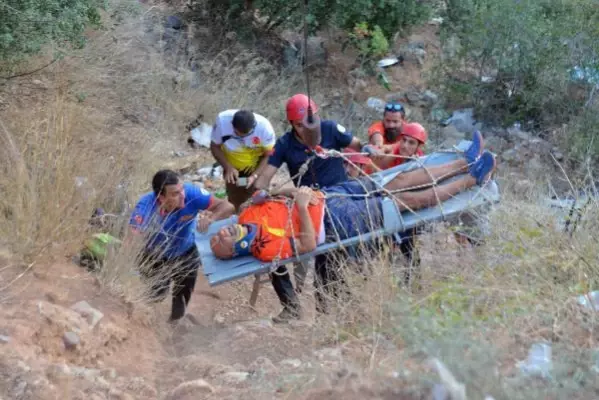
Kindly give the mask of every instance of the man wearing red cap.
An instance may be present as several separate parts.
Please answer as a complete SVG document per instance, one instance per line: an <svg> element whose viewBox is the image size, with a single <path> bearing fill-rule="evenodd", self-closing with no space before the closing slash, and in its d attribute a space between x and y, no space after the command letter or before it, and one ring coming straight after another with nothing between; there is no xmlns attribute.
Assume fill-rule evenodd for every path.
<svg viewBox="0 0 599 400"><path fill-rule="evenodd" d="M267 189L271 180L277 171L283 164L287 164L291 179L296 187L306 186L316 189L332 186L347 181L348 177L341 157L316 158L308 162L317 144L320 148L340 151L347 147L356 152L362 152L362 145L359 139L355 137L340 124L331 120L318 120L318 106L304 94L296 94L286 102L286 115L292 129L278 139L266 166L253 186L257 189ZM280 315L273 320L276 322L282 322L300 317L300 306L286 266L281 266L271 276L273 286L284 308ZM316 289L327 284L333 275L332 271L335 267L335 261L342 255L332 252L316 256L314 260ZM301 273L295 275L301 286L305 271L299 264L294 267ZM311 123L307 119L310 110L313 113L316 121Z"/></svg>

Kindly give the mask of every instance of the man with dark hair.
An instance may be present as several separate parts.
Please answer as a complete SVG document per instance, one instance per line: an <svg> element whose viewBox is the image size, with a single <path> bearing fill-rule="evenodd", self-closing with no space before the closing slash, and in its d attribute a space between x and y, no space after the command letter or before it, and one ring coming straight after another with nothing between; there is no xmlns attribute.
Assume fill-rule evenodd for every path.
<svg viewBox="0 0 599 400"><path fill-rule="evenodd" d="M211 140L211 151L214 157L223 167L228 199L237 209L249 198L253 192L251 188L266 165L268 158L274 147L276 138L272 125L265 117L247 110L233 110L222 111L217 117L213 128Z"/></svg>
<svg viewBox="0 0 599 400"><path fill-rule="evenodd" d="M215 257L223 259L250 255L264 262L283 259L312 252L321 244L338 242L384 228L383 199L386 195L377 184L366 178L361 178L318 189L312 189L307 186L296 188L283 188L272 196L255 197L240 214L237 223L222 227L210 240L211 249ZM398 174L383 187L400 211L421 209L434 206L471 187L485 184L494 172L496 164L495 158L490 152L484 151L482 136L478 133L473 136L472 144L464 153L462 158L441 165L429 166ZM321 292L317 290L316 301L317 311L326 313L328 307L324 293L336 296L343 279L333 268L325 271L333 275ZM299 317L286 314L286 320ZM281 196L293 197L296 201L290 201ZM455 176L455 180L437 183ZM296 310L284 308L288 314Z"/></svg>
<svg viewBox="0 0 599 400"><path fill-rule="evenodd" d="M184 316L194 288L200 261L195 242L194 230L205 231L212 221L226 218L234 213L234 207L228 202L212 195L204 189L189 183L183 183L177 173L171 170L159 170L152 179L152 191L143 195L136 205L129 222L132 231L137 234L144 234L144 247L138 260L141 268L142 276L150 281L152 298L158 302L165 298L172 280L174 284L172 298L171 322L178 320ZM207 210L201 216L197 215L203 210Z"/></svg>
<svg viewBox="0 0 599 400"><path fill-rule="evenodd" d="M312 162L306 163L310 158L312 147L309 143L313 140L313 132L305 126L303 121L308 115L308 109L312 110L313 115L318 116L318 105L306 95L300 93L289 98L286 104L286 113L291 129L278 139L266 166L255 184L256 189L267 189L276 172L283 164L287 165L291 179L296 187L307 186L315 188L322 188L338 184L349 180L342 159L337 157L315 158ZM270 275L273 287L283 307L281 313L272 320L277 323L299 318L301 313L300 301L295 291L300 292L307 272L307 263L295 263L294 274L296 281L295 290L287 267L283 265ZM319 146L326 149L340 150L348 148L356 152L363 150L360 140L335 121L322 119L318 130L320 138ZM337 267L337 260L344 257L343 250L318 255L314 259L315 277L314 284L317 290L328 285L333 272ZM308 166L305 172L301 172L304 165Z"/></svg>
<svg viewBox="0 0 599 400"><path fill-rule="evenodd" d="M399 102L388 102L385 107L382 120L374 122L369 128L368 131L369 143L380 148L381 148L385 145L391 145L396 143L400 140L403 130L403 126L406 122L405 117L405 109ZM419 150L418 156L420 156L424 154Z"/></svg>

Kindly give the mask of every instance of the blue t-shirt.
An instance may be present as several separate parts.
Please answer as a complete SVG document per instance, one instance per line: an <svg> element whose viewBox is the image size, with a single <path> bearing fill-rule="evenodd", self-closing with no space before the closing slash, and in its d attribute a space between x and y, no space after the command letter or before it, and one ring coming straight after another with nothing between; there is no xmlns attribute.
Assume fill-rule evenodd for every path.
<svg viewBox="0 0 599 400"><path fill-rule="evenodd" d="M191 183L184 183L185 204L183 208L166 215L161 215L156 195L152 192L146 193L140 198L130 219L130 225L137 230L144 232L149 231L149 237L146 246L147 250L157 253L159 257L168 259L182 255L191 249L195 244L195 232L197 224L197 218L199 211L207 209L213 201L211 193Z"/></svg>
<svg viewBox="0 0 599 400"><path fill-rule="evenodd" d="M338 183L346 181L348 178L344 167L342 158L338 157L330 157L325 159L317 158L310 162L308 171L303 176L301 180L297 177L293 179L295 186L315 186L324 187L334 185ZM282 167L283 162L287 164L291 177L297 175L301 167L310 156L308 152L309 148L298 140L293 131L289 131L277 140L274 149L273 154L269 157L268 164L278 168ZM320 146L325 149L332 149L340 151L351 143L353 135L342 126L334 121L328 120L321 120L321 142Z"/></svg>

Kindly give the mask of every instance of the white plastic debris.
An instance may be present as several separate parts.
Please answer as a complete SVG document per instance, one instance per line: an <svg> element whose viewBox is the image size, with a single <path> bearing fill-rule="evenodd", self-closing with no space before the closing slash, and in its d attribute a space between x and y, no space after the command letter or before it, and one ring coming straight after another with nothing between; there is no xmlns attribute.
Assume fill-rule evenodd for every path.
<svg viewBox="0 0 599 400"><path fill-rule="evenodd" d="M517 365L524 374L532 376L539 376L545 378L549 377L552 367L552 363L551 359L552 351L551 345L547 343L534 343L529 350L528 356L527 360L519 361Z"/></svg>
<svg viewBox="0 0 599 400"><path fill-rule="evenodd" d="M458 381L445 365L437 358L433 358L430 362L431 364L436 370L442 383L437 387L437 394L441 395L446 392L440 388L443 387L449 395L452 400L466 400L466 388L464 384Z"/></svg>
<svg viewBox="0 0 599 400"><path fill-rule="evenodd" d="M211 166L203 167L197 170L197 174L203 177L208 177L217 179L222 177L223 175L223 170L222 166L219 165L215 167Z"/></svg>
<svg viewBox="0 0 599 400"><path fill-rule="evenodd" d="M370 97L367 101L367 107L368 107L381 113L384 112L385 107L386 103L384 100L374 97Z"/></svg>
<svg viewBox="0 0 599 400"><path fill-rule="evenodd" d="M392 58L387 58L380 60L377 64L377 66L381 68L385 68L396 64L399 63L399 59L396 57L390 57Z"/></svg>
<svg viewBox="0 0 599 400"><path fill-rule="evenodd" d="M584 307L590 310L597 311L599 311L599 291L592 291L594 292L587 293L578 297L578 303Z"/></svg>
<svg viewBox="0 0 599 400"><path fill-rule="evenodd" d="M211 126L203 122L200 125L192 129L190 133L192 138L194 142L201 146L208 148L210 147L212 128Z"/></svg>

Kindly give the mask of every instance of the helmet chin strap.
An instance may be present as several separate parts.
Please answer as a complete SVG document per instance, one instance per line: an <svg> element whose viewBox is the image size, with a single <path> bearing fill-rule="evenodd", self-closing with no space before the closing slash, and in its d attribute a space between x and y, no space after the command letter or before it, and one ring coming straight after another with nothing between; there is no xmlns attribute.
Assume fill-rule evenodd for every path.
<svg viewBox="0 0 599 400"><path fill-rule="evenodd" d="M253 224L244 225L247 229L247 234L242 236L241 234L237 239L234 246L234 257L243 256L247 256L251 254L250 248L251 244L255 237L257 233L257 226Z"/></svg>

